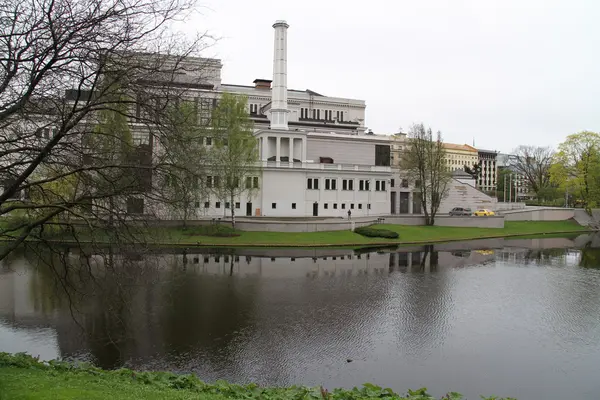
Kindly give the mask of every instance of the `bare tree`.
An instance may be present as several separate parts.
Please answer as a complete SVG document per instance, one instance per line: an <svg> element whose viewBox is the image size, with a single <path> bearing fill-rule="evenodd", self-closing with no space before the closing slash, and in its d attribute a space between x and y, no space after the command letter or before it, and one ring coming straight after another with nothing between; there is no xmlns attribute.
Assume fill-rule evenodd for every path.
<svg viewBox="0 0 600 400"><path fill-rule="evenodd" d="M68 215L89 227L107 218L127 221L127 209L143 200L160 201L161 193L154 184L167 169L169 144L163 124L168 105L190 95L191 88L197 93L211 89L210 76L211 61L195 57L207 44L207 37L201 36L188 40L170 31L172 22L179 21L197 8L194 0L7 0L0 7L0 180L3 188L0 194L0 216L16 219L15 224L1 229L1 235L14 241L0 253L0 259L48 224ZM107 129L109 119L122 119L131 129ZM119 157L106 157L116 146L121 149ZM91 136L103 136L104 141L88 140Z"/></svg>
<svg viewBox="0 0 600 400"><path fill-rule="evenodd" d="M436 215L442 200L447 196L451 177L447 169L445 161L445 150L443 146L441 131L434 137L431 128L425 128L423 124L416 124L410 127L408 135L408 145L402 156L402 167L414 181L419 183L421 202L427 225L434 225Z"/></svg>
<svg viewBox="0 0 600 400"><path fill-rule="evenodd" d="M214 145L210 152L210 169L212 173L212 189L218 198L226 201L231 208L232 225L235 229L235 218L236 200L243 194L251 195L254 190L258 188L260 171L257 139L253 136L253 125L248 115L246 98L226 93L222 97L212 116L211 133L213 135Z"/></svg>
<svg viewBox="0 0 600 400"><path fill-rule="evenodd" d="M554 155L554 150L549 147L542 147L521 145L513 151L513 157L510 158L510 169L516 173L522 175L526 180L531 190L539 197L540 193L550 185L550 176L549 172L551 167Z"/></svg>

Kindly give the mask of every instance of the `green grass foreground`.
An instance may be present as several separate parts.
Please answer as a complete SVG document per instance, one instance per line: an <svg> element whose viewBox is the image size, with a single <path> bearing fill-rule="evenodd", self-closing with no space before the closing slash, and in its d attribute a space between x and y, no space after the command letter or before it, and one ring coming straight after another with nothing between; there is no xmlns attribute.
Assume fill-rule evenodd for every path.
<svg viewBox="0 0 600 400"><path fill-rule="evenodd" d="M219 381L213 384L204 383L194 375L178 375L162 372L137 372L126 369L111 371L102 370L87 364L77 365L60 361L40 362L28 355L0 353L0 400L29 400L48 399L59 400L82 399L98 400L103 399L125 400L152 399L193 399L197 400L252 399L277 400L364 400L377 399L400 400L436 400L424 389L410 391L405 395L396 394L390 389L386 389L370 384L349 390L336 389L329 392L323 389L297 386L282 388L269 388L252 385L241 386ZM460 394L452 392L443 397L444 400L463 400ZM496 397L482 398L492 400L503 400Z"/></svg>
<svg viewBox="0 0 600 400"><path fill-rule="evenodd" d="M575 232L586 232L586 228L581 226L574 221L542 221L538 222L526 221L507 221L504 228L466 228L434 226L415 226L384 224L380 225L374 225L373 228L382 228L398 233L399 239L369 238L350 231L335 231L300 233L268 232L252 232L236 231L240 236L230 237L214 237L195 233L194 228L162 230L163 240L174 244L240 246L278 246L293 247L304 246L308 247L329 246L355 246L379 244L402 244L425 243L479 239L484 238L494 238L520 235L525 236Z"/></svg>

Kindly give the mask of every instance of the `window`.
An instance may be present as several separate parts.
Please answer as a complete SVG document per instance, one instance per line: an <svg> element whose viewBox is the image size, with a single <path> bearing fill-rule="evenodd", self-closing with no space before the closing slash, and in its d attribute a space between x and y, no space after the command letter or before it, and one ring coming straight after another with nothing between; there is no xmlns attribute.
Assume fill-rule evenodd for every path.
<svg viewBox="0 0 600 400"><path fill-rule="evenodd" d="M229 202L225 202L225 208L228 209L230 208L230 203Z"/></svg>
<svg viewBox="0 0 600 400"><path fill-rule="evenodd" d="M408 188L409 184L408 183L408 179L402 179L401 182L401 187L404 188Z"/></svg>
<svg viewBox="0 0 600 400"><path fill-rule="evenodd" d="M393 189L395 186L395 179L391 179L390 185Z"/></svg>
<svg viewBox="0 0 600 400"><path fill-rule="evenodd" d="M212 145L212 138L210 137L206 137L206 145L208 146Z"/></svg>
<svg viewBox="0 0 600 400"><path fill-rule="evenodd" d="M252 188L252 177L246 177L246 189L248 189Z"/></svg>
<svg viewBox="0 0 600 400"><path fill-rule="evenodd" d="M334 203L333 205L333 209L337 209L337 203Z"/></svg>
<svg viewBox="0 0 600 400"><path fill-rule="evenodd" d="M325 179L325 190L337 190L337 179L333 178L329 178Z"/></svg>
<svg viewBox="0 0 600 400"><path fill-rule="evenodd" d="M307 181L307 189L311 189L318 190L319 188L319 179L317 178L308 178Z"/></svg>
<svg viewBox="0 0 600 400"><path fill-rule="evenodd" d="M322 110L318 109L316 111L317 113L317 117L315 118L319 120L320 118L320 111Z"/></svg>
<svg viewBox="0 0 600 400"><path fill-rule="evenodd" d="M371 204L369 204L371 203L367 204L367 208L370 209L371 209Z"/></svg>
<svg viewBox="0 0 600 400"><path fill-rule="evenodd" d="M205 202L204 204L204 208L209 208L210 207L210 203L209 202Z"/></svg>
<svg viewBox="0 0 600 400"><path fill-rule="evenodd" d="M352 179L346 179L342 180L342 190L354 191L353 190L353 184L354 180Z"/></svg>
<svg viewBox="0 0 600 400"><path fill-rule="evenodd" d="M358 204L358 209L361 210L362 208L362 204Z"/></svg>
<svg viewBox="0 0 600 400"><path fill-rule="evenodd" d="M354 203L350 204L350 208L353 209L354 209L354 204L352 204Z"/></svg>
<svg viewBox="0 0 600 400"><path fill-rule="evenodd" d="M132 214L143 214L144 206L144 199L136 198L128 198L127 201L127 213Z"/></svg>
<svg viewBox="0 0 600 400"><path fill-rule="evenodd" d="M238 209L242 208L241 207L241 206L240 202L236 202L235 204L235 208Z"/></svg>
<svg viewBox="0 0 600 400"><path fill-rule="evenodd" d="M296 209L296 203L292 203L292 209Z"/></svg>
<svg viewBox="0 0 600 400"><path fill-rule="evenodd" d="M384 180L376 180L375 183L375 190L378 191L385 191L386 189L386 181Z"/></svg>
<svg viewBox="0 0 600 400"><path fill-rule="evenodd" d="M314 108L312 111L312 119L316 119L316 111Z"/></svg>
<svg viewBox="0 0 600 400"><path fill-rule="evenodd" d="M259 178L257 177L253 177L253 188L259 188Z"/></svg>
<svg viewBox="0 0 600 400"><path fill-rule="evenodd" d="M222 204L220 202L216 202L215 204L215 208L218 208L216 209L220 208L220 204Z"/></svg>
<svg viewBox="0 0 600 400"><path fill-rule="evenodd" d="M207 176L206 183L207 188L212 188L213 186L213 181L212 176Z"/></svg>
<svg viewBox="0 0 600 400"><path fill-rule="evenodd" d="M369 180L359 180L359 190L362 191L369 191Z"/></svg>
<svg viewBox="0 0 600 400"><path fill-rule="evenodd" d="M215 188L219 188L220 186L220 177L216 176L214 176L213 179L213 185Z"/></svg>
<svg viewBox="0 0 600 400"><path fill-rule="evenodd" d="M341 209L345 209L346 208L346 204L344 203L341 204Z"/></svg>
<svg viewBox="0 0 600 400"><path fill-rule="evenodd" d="M276 203L272 203L272 209L276 209Z"/></svg>
<svg viewBox="0 0 600 400"><path fill-rule="evenodd" d="M375 145L375 165L378 166L390 166L390 146L388 145Z"/></svg>
<svg viewBox="0 0 600 400"><path fill-rule="evenodd" d="M421 181L419 180L415 180L415 188L420 188L421 185Z"/></svg>
<svg viewBox="0 0 600 400"><path fill-rule="evenodd" d="M328 209L328 203L324 203L324 209Z"/></svg>
<svg viewBox="0 0 600 400"><path fill-rule="evenodd" d="M196 201L194 205L195 208L199 208L200 206L200 202L198 201Z"/></svg>

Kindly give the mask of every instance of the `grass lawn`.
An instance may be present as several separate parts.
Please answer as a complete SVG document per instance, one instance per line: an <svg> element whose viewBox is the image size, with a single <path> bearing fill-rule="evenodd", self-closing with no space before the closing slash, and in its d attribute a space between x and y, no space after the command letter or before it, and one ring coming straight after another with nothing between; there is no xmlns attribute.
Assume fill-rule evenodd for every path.
<svg viewBox="0 0 600 400"><path fill-rule="evenodd" d="M265 232L237 232L241 235L234 237L217 237L194 235L188 231L177 229L164 230L161 232L165 241L180 244L223 245L241 246L245 245L310 246L328 245L332 246L355 245L367 245L377 243L393 243L424 242L478 239L484 237L501 237L515 235L524 235L547 234L555 232L569 232L582 231L586 229L573 221L552 221L532 222L510 221L505 223L505 228L464 228L431 226L413 226L385 224L376 226L394 231L399 234L399 239L367 238L350 231L338 231L299 233Z"/></svg>
<svg viewBox="0 0 600 400"><path fill-rule="evenodd" d="M326 392L321 389L300 386L280 387L262 387L252 384L243 386L220 381L211 384L203 382L195 375L178 375L167 372L138 372L126 369L108 371L89 365L73 364L61 361L41 362L26 354L16 354L0 353L0 400L39 400L44 399L63 400L80 399L91 400L110 399L119 400L158 399L173 400L184 399L207 400L246 400L250 399L277 400L344 400L353 399L372 400L384 398L391 400L436 400L427 393L425 388L403 395L397 394L390 390L369 384L351 389L336 389ZM462 400L461 394L455 393L443 399ZM481 398L485 400L503 400L496 397Z"/></svg>
<svg viewBox="0 0 600 400"><path fill-rule="evenodd" d="M154 400L169 399L224 400L225 396L214 394L206 394L190 391L156 387L137 382L127 379L105 374L70 373L44 370L7 367L2 367L0 371L0 400L35 400L42 399L65 400L69 399L94 400L117 399L129 400L150 399Z"/></svg>
<svg viewBox="0 0 600 400"><path fill-rule="evenodd" d="M300 233L268 232L254 232L236 231L237 236L211 236L206 234L207 226L184 229L180 228L157 228L143 229L133 236L139 235L140 241L158 245L225 246L239 247L262 246L267 247L271 246L286 247L351 246L356 247L372 245L424 243L515 236L539 236L559 233L564 234L570 232L583 232L587 230L574 221L507 221L504 228L468 228L433 226L415 226L384 224L374 226L398 232L399 239L368 238L350 231L335 231ZM98 243L107 242L107 235L96 232L93 239ZM73 242L72 236L61 236L57 235L51 239L63 242ZM78 240L85 241L92 237L85 232L79 232ZM233 232L226 226L221 226L218 230L225 234Z"/></svg>

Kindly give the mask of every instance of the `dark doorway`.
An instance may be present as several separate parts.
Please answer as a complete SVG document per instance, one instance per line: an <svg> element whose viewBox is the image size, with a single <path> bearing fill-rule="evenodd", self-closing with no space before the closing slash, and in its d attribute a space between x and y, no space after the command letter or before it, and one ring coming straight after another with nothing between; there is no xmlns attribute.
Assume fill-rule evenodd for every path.
<svg viewBox="0 0 600 400"><path fill-rule="evenodd" d="M399 209L400 214L408 214L409 212L409 193L407 192L400 192L400 211Z"/></svg>
<svg viewBox="0 0 600 400"><path fill-rule="evenodd" d="M391 195L390 201L391 205L391 211L390 209L391 214L396 214L396 193L397 192L393 191L389 194Z"/></svg>
<svg viewBox="0 0 600 400"><path fill-rule="evenodd" d="M314 203L313 204L313 216L318 216L318 203L316 202Z"/></svg>
<svg viewBox="0 0 600 400"><path fill-rule="evenodd" d="M246 206L246 216L252 216L252 203L247 203Z"/></svg>
<svg viewBox="0 0 600 400"><path fill-rule="evenodd" d="M422 208L421 197L420 193L416 192L414 192L413 195L413 214L422 214Z"/></svg>

